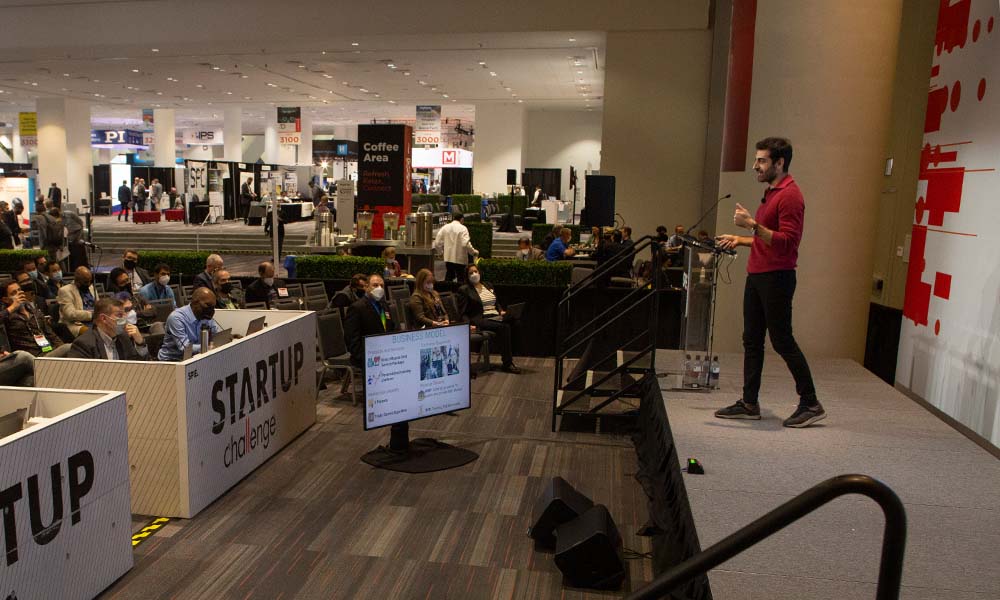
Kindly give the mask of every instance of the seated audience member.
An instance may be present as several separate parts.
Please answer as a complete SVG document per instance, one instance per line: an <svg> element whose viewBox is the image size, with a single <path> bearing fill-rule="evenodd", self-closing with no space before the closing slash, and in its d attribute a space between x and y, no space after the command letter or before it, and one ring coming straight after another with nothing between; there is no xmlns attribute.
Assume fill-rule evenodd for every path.
<svg viewBox="0 0 1000 600"><path fill-rule="evenodd" d="M621 243L626 246L634 246L634 242L632 239L632 231L631 227L625 226L620 230L621 234Z"/></svg>
<svg viewBox="0 0 1000 600"><path fill-rule="evenodd" d="M493 332L499 341L502 358L502 369L507 372L516 373L522 372L513 362L512 353L513 349L511 325L500 320L505 311L488 283L481 281L481 275L476 265L468 265L467 270L467 284L462 285L457 291L457 300L459 313L480 331Z"/></svg>
<svg viewBox="0 0 1000 600"><path fill-rule="evenodd" d="M237 293L228 271L224 269L219 269L213 275L213 289L216 295L216 309L231 310L239 309L239 300L235 297Z"/></svg>
<svg viewBox="0 0 1000 600"><path fill-rule="evenodd" d="M153 280L149 273L144 269L138 266L139 256L135 250L126 250L123 255L122 266L127 275L133 294L137 294L141 288L149 283Z"/></svg>
<svg viewBox="0 0 1000 600"><path fill-rule="evenodd" d="M191 300L189 304L172 312L166 321L163 342L158 354L158 361L178 361L182 360L185 348L190 345L194 354L202 352L200 341L200 332L203 324L207 324L212 334L216 333L222 329L213 319L215 311L216 299L214 292L208 288L201 287L193 291Z"/></svg>
<svg viewBox="0 0 1000 600"><path fill-rule="evenodd" d="M89 268L82 266L74 270L74 280L72 284L65 285L60 288L57 297L60 315L60 322L66 325L74 337L85 331L92 319L93 311L97 296L96 291L92 284L93 278Z"/></svg>
<svg viewBox="0 0 1000 600"><path fill-rule="evenodd" d="M94 308L93 327L80 335L73 342L71 348L67 355L68 358L78 358L112 360L128 360L139 361L150 360L150 355L144 339L137 326L128 322L123 302L114 298L104 298L97 301Z"/></svg>
<svg viewBox="0 0 1000 600"><path fill-rule="evenodd" d="M39 356L60 346L63 342L53 330L44 313L36 307L18 282L9 282L5 287L2 300L6 310L0 311L0 322L5 328L11 350L27 352L33 356Z"/></svg>
<svg viewBox="0 0 1000 600"><path fill-rule="evenodd" d="M365 336L394 331L398 328L385 298L384 278L374 273L366 279L366 286L361 297L351 304L347 310L344 326L345 341L351 356L351 360L354 365L360 368L363 362L363 340Z"/></svg>
<svg viewBox="0 0 1000 600"><path fill-rule="evenodd" d="M403 273L400 264L396 259L396 251L395 247L389 246L382 251L381 257L385 261L384 272L384 277L400 277Z"/></svg>
<svg viewBox="0 0 1000 600"><path fill-rule="evenodd" d="M195 276L193 284L192 290L202 287L213 289L212 275L224 266L224 262L221 256L217 254L211 254L206 259L206 266L204 271Z"/></svg>
<svg viewBox="0 0 1000 600"><path fill-rule="evenodd" d="M23 272L29 277L29 282L25 289L26 293L28 291L32 292L34 298L34 302L40 302L44 305L46 299L50 298L49 292L47 284L43 280L35 259L30 259L23 262ZM47 259L44 257L40 257L44 264L47 270ZM30 290L26 289L30 287Z"/></svg>
<svg viewBox="0 0 1000 600"><path fill-rule="evenodd" d="M683 236L685 235L686 231L683 225L676 225L675 227L674 234L669 237L667 241L667 249L673 249L683 247L684 243Z"/></svg>
<svg viewBox="0 0 1000 600"><path fill-rule="evenodd" d="M16 351L11 353L4 350L0 350L0 386L8 386L33 387L34 383L33 368L34 357L29 353L21 351ZM12 354L14 357L8 357Z"/></svg>
<svg viewBox="0 0 1000 600"><path fill-rule="evenodd" d="M540 260L544 259L544 254L542 250L531 245L530 237L521 237L518 241L518 250L515 257L519 260Z"/></svg>
<svg viewBox="0 0 1000 600"><path fill-rule="evenodd" d="M275 270L274 265L270 262L266 261L258 264L258 271L259 277L247 287L244 298L246 303L257 302L264 302L269 309L272 303L278 298L278 289L284 285L282 281L275 279Z"/></svg>
<svg viewBox="0 0 1000 600"><path fill-rule="evenodd" d="M599 246L603 238L603 233L601 228L597 226L591 227L591 234L586 247L592 250L596 250Z"/></svg>
<svg viewBox="0 0 1000 600"><path fill-rule="evenodd" d="M568 247L572 236L572 231L568 228L561 228L560 237L553 241L546 252L545 257L547 261L553 262L571 257L575 254L575 249Z"/></svg>
<svg viewBox="0 0 1000 600"><path fill-rule="evenodd" d="M177 308L175 295L170 285L171 267L164 263L159 263L154 269L152 279L139 290L138 295L147 302L162 300L169 300L172 310Z"/></svg>
<svg viewBox="0 0 1000 600"><path fill-rule="evenodd" d="M543 252L547 252L548 249L552 242L559 238L561 233L562 226L557 224L553 226L551 231L546 235L541 244L540 247Z"/></svg>
<svg viewBox="0 0 1000 600"><path fill-rule="evenodd" d="M698 231L697 236L698 241L704 244L714 245L714 243L706 230L703 229Z"/></svg>
<svg viewBox="0 0 1000 600"><path fill-rule="evenodd" d="M47 279L46 284L49 290L49 298L54 299L57 297L58 291L63 282L63 275L61 267L58 262L47 263Z"/></svg>
<svg viewBox="0 0 1000 600"><path fill-rule="evenodd" d="M662 225L658 225L656 231L655 240L659 242L666 242L669 238L666 227Z"/></svg>
<svg viewBox="0 0 1000 600"><path fill-rule="evenodd" d="M330 302L330 307L346 308L363 298L369 289L369 277L363 274L354 274L349 284L334 294Z"/></svg>
<svg viewBox="0 0 1000 600"><path fill-rule="evenodd" d="M40 309L47 310L47 304L44 298L37 296L38 282L29 277L27 273L23 271L19 271L13 274L15 282L19 284L27 299L27 301L33 304Z"/></svg>
<svg viewBox="0 0 1000 600"><path fill-rule="evenodd" d="M427 269L422 269L417 273L415 289L408 302L409 308L414 319L413 328L441 327L449 325L448 316L438 293L434 289L435 282L433 273Z"/></svg>

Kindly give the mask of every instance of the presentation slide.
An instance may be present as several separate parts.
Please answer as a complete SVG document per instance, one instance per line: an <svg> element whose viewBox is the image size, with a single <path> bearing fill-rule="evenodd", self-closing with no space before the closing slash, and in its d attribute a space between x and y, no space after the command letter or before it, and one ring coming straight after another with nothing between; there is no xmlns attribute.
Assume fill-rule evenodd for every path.
<svg viewBox="0 0 1000 600"><path fill-rule="evenodd" d="M469 324L460 324L453 326L365 337L365 399L364 426L367 430L468 408L471 404L469 347Z"/></svg>

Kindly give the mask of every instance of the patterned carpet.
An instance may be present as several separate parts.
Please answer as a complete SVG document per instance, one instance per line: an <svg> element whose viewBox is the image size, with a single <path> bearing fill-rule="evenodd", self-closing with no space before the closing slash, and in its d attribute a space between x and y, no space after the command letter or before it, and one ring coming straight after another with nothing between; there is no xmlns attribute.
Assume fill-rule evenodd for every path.
<svg viewBox="0 0 1000 600"><path fill-rule="evenodd" d="M595 501L607 505L629 549L649 551L647 541L634 535L646 520L645 501L633 477L636 467L635 453L627 438L579 433L554 434L550 430L552 360L521 359L522 376L493 372L473 380L473 408L453 416L434 417L411 424L411 438L431 437L479 452L481 458L458 469L416 476L375 469L359 461L362 454L387 441L388 430L363 432L361 408L352 406L348 397L333 398L334 383L321 395L317 425L192 520L172 521L136 548L136 567L101 596L108 599L149 598L400 598L404 599L553 598L571 599L621 597L622 593L602 593L564 588L550 554L536 553L526 533L536 501L550 477L562 476ZM632 560L627 587L636 588L653 578L649 560ZM136 516L133 529L144 527L151 518Z"/></svg>

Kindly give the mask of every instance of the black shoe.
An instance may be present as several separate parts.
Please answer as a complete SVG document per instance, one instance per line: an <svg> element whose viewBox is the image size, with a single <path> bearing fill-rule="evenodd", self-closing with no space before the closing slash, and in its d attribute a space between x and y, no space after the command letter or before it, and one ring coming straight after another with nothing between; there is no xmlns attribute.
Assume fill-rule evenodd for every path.
<svg viewBox="0 0 1000 600"><path fill-rule="evenodd" d="M514 374L518 374L522 373L521 369L512 363L502 365L501 370L505 372Z"/></svg>
<svg viewBox="0 0 1000 600"><path fill-rule="evenodd" d="M759 405L755 403L753 404L746 403L741 399L732 405L718 410L714 413L717 418L732 419L760 420L761 417Z"/></svg>
<svg viewBox="0 0 1000 600"><path fill-rule="evenodd" d="M827 414L821 404L817 403L816 405L807 407L799 406L793 414L783 422L783 426L794 428L805 428L825 418Z"/></svg>

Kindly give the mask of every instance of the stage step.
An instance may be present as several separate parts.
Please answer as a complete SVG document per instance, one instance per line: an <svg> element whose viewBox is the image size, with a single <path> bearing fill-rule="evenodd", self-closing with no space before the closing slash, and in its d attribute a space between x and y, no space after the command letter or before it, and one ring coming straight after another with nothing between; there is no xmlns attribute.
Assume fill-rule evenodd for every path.
<svg viewBox="0 0 1000 600"><path fill-rule="evenodd" d="M138 231L125 233L120 231L94 231L93 242L104 251L118 251L130 248L165 250L232 251L258 252L263 254L270 253L272 245L271 239L257 232L251 233L213 232L210 226L203 231L185 232L172 232L140 231L143 226L137 225ZM283 249L286 253L297 252L305 252L308 234L288 234L285 238Z"/></svg>
<svg viewBox="0 0 1000 600"><path fill-rule="evenodd" d="M517 239L506 237L502 238L494 237L492 248L492 256L495 258L515 258L518 247Z"/></svg>

